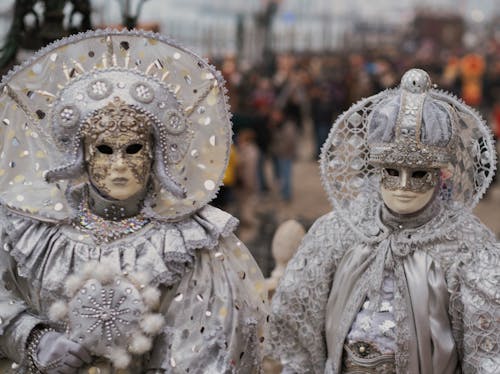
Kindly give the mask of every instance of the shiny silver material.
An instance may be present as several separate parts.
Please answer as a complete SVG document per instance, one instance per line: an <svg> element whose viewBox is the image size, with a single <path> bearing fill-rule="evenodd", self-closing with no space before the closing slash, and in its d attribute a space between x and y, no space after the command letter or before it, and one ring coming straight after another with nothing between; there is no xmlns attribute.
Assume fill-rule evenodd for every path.
<svg viewBox="0 0 500 374"><path fill-rule="evenodd" d="M416 192L424 192L436 186L440 180L440 169L416 169L396 167L383 167L381 170L382 175L381 180L381 184L387 189L392 191L397 190L406 190Z"/></svg>
<svg viewBox="0 0 500 374"><path fill-rule="evenodd" d="M264 324L266 309L263 279L257 265L248 251L232 233L236 224L235 218L217 209L207 206L191 218L172 224L155 222L135 233L114 241L97 245L90 232L85 233L69 225L53 225L22 218L15 214L3 215L2 241L12 243L8 251L1 251L0 268L2 283L0 290L0 316L6 323L0 326L0 347L2 354L19 363L25 362L24 346L31 330L37 323L46 322L49 307L64 294L65 279L90 261L103 261L115 272L147 272L151 277L150 285L162 288L159 312L165 317L167 326L155 341L150 360L147 364L143 356L135 356L129 373L144 372L146 368L170 368L170 363L175 362L180 373L189 368L191 372L222 372L234 370L243 373L258 372L261 360L260 351L264 341ZM246 278L240 278L240 269L246 269ZM109 369L109 364L104 361L98 364ZM24 297L14 296L14 289ZM14 297L16 304L9 303ZM29 313L26 299L30 302Z"/></svg>
<svg viewBox="0 0 500 374"><path fill-rule="evenodd" d="M402 165L415 168L437 168L446 167L453 157L455 142L455 114L453 108L443 101L433 97L428 92L431 85L430 78L425 71L418 69L411 69L402 77L400 89L393 97L389 94L387 99L374 108L369 121L368 139L370 154L370 162L374 164L393 165Z"/></svg>
<svg viewBox="0 0 500 374"><path fill-rule="evenodd" d="M369 343L361 342L357 342L344 346L344 353L342 367L342 374L396 374L394 355L393 353L387 353L383 354L377 350L374 346Z"/></svg>

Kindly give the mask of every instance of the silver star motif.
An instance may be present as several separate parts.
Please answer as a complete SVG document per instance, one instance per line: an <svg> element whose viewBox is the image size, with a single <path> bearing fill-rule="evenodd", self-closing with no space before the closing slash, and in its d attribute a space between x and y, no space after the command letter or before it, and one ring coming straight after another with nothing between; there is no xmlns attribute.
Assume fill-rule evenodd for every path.
<svg viewBox="0 0 500 374"><path fill-rule="evenodd" d="M129 308L120 309L121 305L125 302L126 296L122 295L116 304L113 304L114 289L101 289L101 302L92 297L88 298L91 305L83 305L82 308L83 312L80 317L93 319L97 320L87 329L87 333L91 333L100 326L102 333L108 341L113 341L113 333L116 337L121 335L119 325L129 325L130 321L119 317L130 312Z"/></svg>

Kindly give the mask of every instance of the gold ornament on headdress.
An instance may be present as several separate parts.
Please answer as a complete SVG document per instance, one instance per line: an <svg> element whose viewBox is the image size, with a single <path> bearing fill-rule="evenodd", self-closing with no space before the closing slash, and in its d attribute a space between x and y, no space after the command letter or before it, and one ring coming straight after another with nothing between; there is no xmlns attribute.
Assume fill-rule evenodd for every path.
<svg viewBox="0 0 500 374"><path fill-rule="evenodd" d="M83 122L81 130L85 138L95 141L99 136L104 134L108 136L116 136L120 134L131 134L131 136L146 139L151 132L153 120L147 114L128 104L116 96L115 98L102 108L97 110Z"/></svg>

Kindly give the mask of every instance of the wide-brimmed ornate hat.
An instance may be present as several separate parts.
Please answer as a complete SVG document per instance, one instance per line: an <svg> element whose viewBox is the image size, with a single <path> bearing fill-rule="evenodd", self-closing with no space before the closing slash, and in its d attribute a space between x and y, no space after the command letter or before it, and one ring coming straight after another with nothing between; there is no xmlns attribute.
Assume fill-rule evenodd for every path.
<svg viewBox="0 0 500 374"><path fill-rule="evenodd" d="M77 182L74 174L82 160L82 124L93 114L117 98L151 118L155 145L155 174L160 183L155 184L153 211L158 218L170 221L186 217L209 202L217 192L227 164L231 135L230 115L227 109L224 82L220 73L204 59L160 34L138 31L99 30L76 35L58 41L44 48L4 77L0 87L0 148L0 203L20 213L42 219L59 221L71 217L74 212L65 195L67 188ZM179 185L183 194L168 189L168 185ZM55 181L49 184L44 177Z"/></svg>

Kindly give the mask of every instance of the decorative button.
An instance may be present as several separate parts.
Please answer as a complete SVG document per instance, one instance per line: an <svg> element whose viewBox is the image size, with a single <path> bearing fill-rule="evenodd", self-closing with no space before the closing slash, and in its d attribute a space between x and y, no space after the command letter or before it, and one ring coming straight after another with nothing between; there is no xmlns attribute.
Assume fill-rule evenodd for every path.
<svg viewBox="0 0 500 374"><path fill-rule="evenodd" d="M153 101L154 97L154 93L152 88L147 84L143 82L136 82L131 86L130 91L131 96L136 100L143 103L149 103Z"/></svg>
<svg viewBox="0 0 500 374"><path fill-rule="evenodd" d="M166 128L167 131L172 134L175 135L179 134L185 131L186 127L186 122L184 118L180 115L180 113L174 110L168 110L165 115L165 121L164 121Z"/></svg>
<svg viewBox="0 0 500 374"><path fill-rule="evenodd" d="M87 89L88 96L93 99L95 100L99 100L103 99L107 97L111 94L112 90L112 86L110 82L108 80L104 79L97 79L90 83Z"/></svg>
<svg viewBox="0 0 500 374"><path fill-rule="evenodd" d="M60 110L59 115L59 123L64 127L71 127L75 125L78 121L80 117L79 111L75 106L71 105L66 105Z"/></svg>

